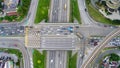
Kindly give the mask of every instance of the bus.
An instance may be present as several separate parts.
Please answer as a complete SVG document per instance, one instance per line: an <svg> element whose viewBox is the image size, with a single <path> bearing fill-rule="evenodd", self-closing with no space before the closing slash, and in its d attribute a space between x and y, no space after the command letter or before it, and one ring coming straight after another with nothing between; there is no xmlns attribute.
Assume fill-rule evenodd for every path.
<svg viewBox="0 0 120 68"><path fill-rule="evenodd" d="M76 35L80 38L83 39L83 36L79 33L77 31Z"/></svg>

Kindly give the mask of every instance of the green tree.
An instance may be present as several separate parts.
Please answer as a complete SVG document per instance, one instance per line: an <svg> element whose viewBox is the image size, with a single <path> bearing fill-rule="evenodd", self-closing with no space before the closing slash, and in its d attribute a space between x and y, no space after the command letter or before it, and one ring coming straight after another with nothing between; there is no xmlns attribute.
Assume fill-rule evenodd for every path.
<svg viewBox="0 0 120 68"><path fill-rule="evenodd" d="M119 61L120 60L120 56L117 55L113 53L111 54L110 55L110 61Z"/></svg>

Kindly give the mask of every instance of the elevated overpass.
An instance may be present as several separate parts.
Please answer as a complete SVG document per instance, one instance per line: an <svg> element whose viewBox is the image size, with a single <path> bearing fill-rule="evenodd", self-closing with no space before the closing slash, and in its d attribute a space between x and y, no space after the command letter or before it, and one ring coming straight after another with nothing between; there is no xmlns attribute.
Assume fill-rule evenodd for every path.
<svg viewBox="0 0 120 68"><path fill-rule="evenodd" d="M58 49L62 50L61 49L65 50L69 49L68 50L74 49L73 50L77 48L77 49L81 47L80 46L75 44L78 44L79 41L77 35L76 37L76 32L78 32L84 36L87 35L85 36L89 36L93 34L102 35L106 36L107 34L113 30L114 29L107 28L103 28L90 26L86 26L82 25L81 27L78 23L56 23L58 24L54 23L40 23L40 25L35 25L31 27L33 28L29 27L26 27L25 32L25 43L26 47L35 48L39 48L47 50L52 49L52 50L57 49L58 51ZM69 43L70 44L72 44L67 47L68 48L63 48L62 44L63 45L62 43L61 46L62 47L59 46L57 47L58 42L60 46L60 44L60 42L65 39L66 39L68 39L69 37L69 41L71 38L71 42ZM51 46L53 46L52 43L50 48L50 44L46 43L48 42L50 42L48 41L53 41L51 42L57 45L53 47ZM66 42L66 43L63 44L66 45L68 44L67 42L67 41L65 40ZM70 29L68 28L72 28L72 30ZM80 28L75 28L78 27ZM62 39L63 37L64 39ZM74 43L74 47L73 45Z"/></svg>
<svg viewBox="0 0 120 68"><path fill-rule="evenodd" d="M56 23L58 24L52 23L41 23L40 25L36 25L31 28L30 27L26 27L25 32L25 43L26 47L33 48L38 48L46 50L75 50L79 48L78 43L79 42L77 36L75 34L75 30L74 32L75 28L75 25L79 25L75 23Z"/></svg>

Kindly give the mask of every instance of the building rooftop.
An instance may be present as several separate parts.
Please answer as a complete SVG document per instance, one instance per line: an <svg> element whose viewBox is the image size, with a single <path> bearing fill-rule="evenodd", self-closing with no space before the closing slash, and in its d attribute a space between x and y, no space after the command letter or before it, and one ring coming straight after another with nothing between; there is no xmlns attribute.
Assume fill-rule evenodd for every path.
<svg viewBox="0 0 120 68"><path fill-rule="evenodd" d="M7 61L5 64L4 68L13 68L13 62L11 61Z"/></svg>
<svg viewBox="0 0 120 68"><path fill-rule="evenodd" d="M106 0L106 4L109 8L114 9L118 9L120 6L120 0Z"/></svg>
<svg viewBox="0 0 120 68"><path fill-rule="evenodd" d="M19 2L19 0L4 0L4 11L13 11L14 10L15 11L17 6Z"/></svg>
<svg viewBox="0 0 120 68"><path fill-rule="evenodd" d="M18 15L18 13L16 12L9 12L5 14L8 16Z"/></svg>

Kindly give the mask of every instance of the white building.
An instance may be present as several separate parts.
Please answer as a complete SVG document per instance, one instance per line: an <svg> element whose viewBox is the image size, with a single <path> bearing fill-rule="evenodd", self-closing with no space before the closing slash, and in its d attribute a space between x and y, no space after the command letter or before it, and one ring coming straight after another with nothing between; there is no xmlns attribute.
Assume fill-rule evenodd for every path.
<svg viewBox="0 0 120 68"><path fill-rule="evenodd" d="M5 64L4 68L15 68L13 66L13 62L11 61L7 61Z"/></svg>

